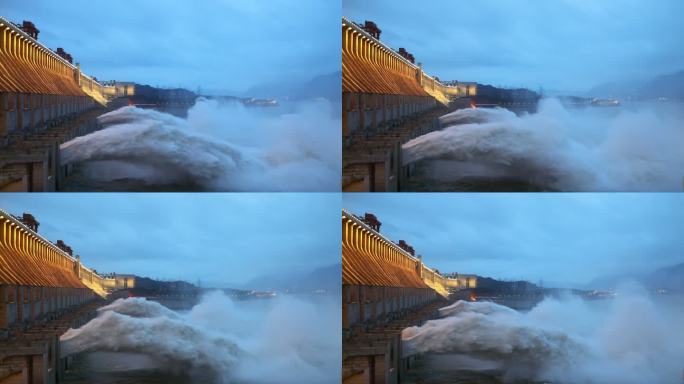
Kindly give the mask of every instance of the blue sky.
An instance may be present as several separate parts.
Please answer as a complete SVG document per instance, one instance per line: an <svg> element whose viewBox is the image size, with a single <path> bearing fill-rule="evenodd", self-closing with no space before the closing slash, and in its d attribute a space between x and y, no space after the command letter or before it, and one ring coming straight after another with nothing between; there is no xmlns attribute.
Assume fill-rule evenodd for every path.
<svg viewBox="0 0 684 384"><path fill-rule="evenodd" d="M53 49L61 47L70 52L86 73L103 80L127 80L158 86L183 86L194 90L200 85L205 89L219 89L242 91L256 84L285 80L304 80L322 74L340 70L340 3L335 1L301 0L275 0L263 1L241 0L197 0L187 1L141 0L104 1L82 0L55 1L51 0L1 0L0 14L14 21L32 20L40 30L39 41Z"/></svg>
<svg viewBox="0 0 684 384"><path fill-rule="evenodd" d="M195 283L201 278L203 285L220 284L235 286L262 275L307 272L319 267L326 267L340 262L339 194L239 193L224 194L204 193L179 194L175 193L110 194L100 193L66 194L1 194L0 207L16 215L26 212L33 214L40 223L39 233L53 242L61 238L81 257L84 264L101 272L131 273L160 279L182 279Z"/></svg>
<svg viewBox="0 0 684 384"><path fill-rule="evenodd" d="M461 193L403 193L399 194L344 194L343 206L354 214L374 213L382 223L381 232L395 242L402 239L412 245L426 264L443 272L475 273L480 275L511 279L524 278L536 283L541 279L547 282L583 284L597 277L612 274L630 274L641 271L647 271L684 262L684 195L660 193L618 194L514 194L492 193L477 194Z"/></svg>
<svg viewBox="0 0 684 384"><path fill-rule="evenodd" d="M387 0L343 0L343 14L357 22L374 20L382 31L381 39L393 48L404 47L423 63L427 72L447 80L475 81L494 85L540 87L565 90L587 90L598 83L609 81L625 81L669 73L684 69L684 52L682 48L684 0L614 0L610 1L590 0L488 0L468 1L434 0L423 2Z"/></svg>

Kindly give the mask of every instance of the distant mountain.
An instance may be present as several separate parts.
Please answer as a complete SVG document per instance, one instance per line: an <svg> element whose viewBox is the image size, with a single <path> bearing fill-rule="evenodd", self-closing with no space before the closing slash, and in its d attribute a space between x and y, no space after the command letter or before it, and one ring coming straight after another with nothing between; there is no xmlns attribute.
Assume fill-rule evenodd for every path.
<svg viewBox="0 0 684 384"><path fill-rule="evenodd" d="M318 268L309 272L290 274L272 274L260 276L251 280L243 285L243 289L268 290L283 291L308 292L316 290L339 291L341 284L341 277L342 269L340 263L329 266Z"/></svg>
<svg viewBox="0 0 684 384"><path fill-rule="evenodd" d="M145 277L135 276L135 287L131 291L135 294L139 295L150 294L168 294L191 293L196 293L199 289L192 284L184 281L160 281Z"/></svg>
<svg viewBox="0 0 684 384"><path fill-rule="evenodd" d="M635 281L642 284L647 290L665 289L671 291L675 291L684 292L684 263L680 263L672 266L661 268L651 272L647 272L639 274L618 274L603 276L592 280L587 286L588 289L609 289L614 288L624 281Z"/></svg>
<svg viewBox="0 0 684 384"><path fill-rule="evenodd" d="M668 75L659 76L648 82L641 91L653 98L664 97L678 99L684 99L684 70Z"/></svg>
<svg viewBox="0 0 684 384"><path fill-rule="evenodd" d="M644 87L646 81L640 81L634 80L629 82L625 82L615 81L602 83L591 88L586 94L587 96L605 98L622 98L633 97L639 92L635 91Z"/></svg>
<svg viewBox="0 0 684 384"><path fill-rule="evenodd" d="M642 281L646 287L653 289L667 289L667 290L684 292L684 262L676 265L659 269L643 277Z"/></svg>
<svg viewBox="0 0 684 384"><path fill-rule="evenodd" d="M651 79L643 80L619 81L602 83L592 88L587 92L587 96L598 97L618 98L655 99L662 97L673 99L684 100L684 70L670 74L662 75Z"/></svg>
<svg viewBox="0 0 684 384"><path fill-rule="evenodd" d="M539 290L540 288L536 285L527 281L503 281L487 277L477 276L477 287L476 291L480 294L484 293L515 292L530 292Z"/></svg>
<svg viewBox="0 0 684 384"><path fill-rule="evenodd" d="M331 101L341 101L342 85L342 75L340 71L329 74L318 76L301 85L295 94L295 98L300 99L325 98Z"/></svg>
<svg viewBox="0 0 684 384"><path fill-rule="evenodd" d="M477 103L484 104L496 104L514 102L537 102L541 96L535 92L525 88L516 88L514 89L500 88L485 84L477 83L477 94L475 97Z"/></svg>
<svg viewBox="0 0 684 384"><path fill-rule="evenodd" d="M182 88L166 89L153 87L148 85L136 84L135 87L135 94L129 97L134 103L157 103L167 101L194 101L197 96L194 92Z"/></svg>
<svg viewBox="0 0 684 384"><path fill-rule="evenodd" d="M244 93L245 96L250 97L278 99L303 100L318 98L325 98L331 101L341 101L341 84L342 76L340 71L332 73L317 76L305 82L299 82L284 80L260 84L251 88Z"/></svg>

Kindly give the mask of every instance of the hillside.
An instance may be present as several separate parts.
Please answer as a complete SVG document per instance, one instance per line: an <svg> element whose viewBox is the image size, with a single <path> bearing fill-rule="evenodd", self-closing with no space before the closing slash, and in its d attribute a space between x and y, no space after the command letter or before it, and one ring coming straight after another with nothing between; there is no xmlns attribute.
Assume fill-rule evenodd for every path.
<svg viewBox="0 0 684 384"><path fill-rule="evenodd" d="M280 291L309 292L317 290L339 291L341 284L341 264L338 263L330 266L318 268L312 271L308 272L289 274L271 274L260 276L251 280L243 285L243 289L269 290Z"/></svg>
<svg viewBox="0 0 684 384"><path fill-rule="evenodd" d="M316 76L305 82L297 82L285 80L265 83L254 86L244 93L249 97L298 100L303 100L319 98L324 98L333 101L341 101L341 86L342 76L340 71L332 73Z"/></svg>
<svg viewBox="0 0 684 384"><path fill-rule="evenodd" d="M663 97L669 99L684 100L684 70L673 73L659 76L649 79L643 80L619 81L603 83L595 86L588 91L587 95L593 97L618 98L627 98L651 100Z"/></svg>
<svg viewBox="0 0 684 384"><path fill-rule="evenodd" d="M670 291L684 292L684 263L674 265L658 269L654 271L631 275L625 274L620 274L603 276L595 279L586 286L590 289L609 289L617 287L621 283L627 281L635 281L641 284L648 290L653 290L664 289Z"/></svg>

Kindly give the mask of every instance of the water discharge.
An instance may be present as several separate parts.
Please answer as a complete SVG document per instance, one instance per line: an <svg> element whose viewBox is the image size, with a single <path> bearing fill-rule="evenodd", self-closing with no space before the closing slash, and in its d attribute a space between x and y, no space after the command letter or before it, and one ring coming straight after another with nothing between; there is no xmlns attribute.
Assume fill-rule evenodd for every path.
<svg viewBox="0 0 684 384"><path fill-rule="evenodd" d="M514 179L524 181L541 189L569 191L682 191L684 175L684 108L676 104L660 106L656 105L641 105L633 107L566 109L557 99L544 99L540 103L537 113L517 115L505 109L461 109L440 118L444 129L426 134L404 144L404 164L422 161L441 161L440 166L431 170L437 180L454 179L469 177Z"/></svg>
<svg viewBox="0 0 684 384"><path fill-rule="evenodd" d="M559 384L577 383L624 384L663 383L682 384L684 369L684 315L681 311L682 298L678 297L674 307L657 304L638 288L630 289L611 302L588 302L570 296L560 299L547 299L525 314L490 302L458 302L440 310L440 319L429 321L422 326L404 329L402 335L405 354L432 354L445 364L445 359L451 360L450 366L461 364L471 371L489 372L493 369L499 372L503 382L532 381Z"/></svg>
<svg viewBox="0 0 684 384"><path fill-rule="evenodd" d="M205 381L209 378L216 383L242 382L247 383L325 383L338 381L341 352L339 332L339 302L334 298L320 297L313 300L290 297L280 297L270 300L253 300L234 302L221 292L215 291L204 296L199 304L185 312L174 312L159 304L140 298L120 299L100 309L97 317L79 329L71 329L61 337L63 356L75 354L107 354L107 361L117 361L121 371L136 368L144 361L147 368L172 373L196 375L198 380Z"/></svg>
<svg viewBox="0 0 684 384"><path fill-rule="evenodd" d="M216 191L339 191L341 155L338 135L340 120L334 104L324 100L302 102L292 106L291 110L275 113L270 108L248 108L237 102L220 102L216 100L199 99L195 106L189 110L187 119L178 118L166 113L133 107L125 107L101 116L98 121L107 128L88 135L76 138L61 146L63 163L76 165L88 178L105 185L104 189L113 188L126 182L144 185L143 189L162 189L170 185L180 189Z"/></svg>

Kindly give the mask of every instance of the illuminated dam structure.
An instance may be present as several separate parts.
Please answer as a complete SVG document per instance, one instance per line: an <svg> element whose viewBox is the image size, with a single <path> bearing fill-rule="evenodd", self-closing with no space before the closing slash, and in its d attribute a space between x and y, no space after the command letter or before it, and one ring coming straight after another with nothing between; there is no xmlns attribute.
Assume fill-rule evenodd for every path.
<svg viewBox="0 0 684 384"><path fill-rule="evenodd" d="M55 52L38 42L38 31L32 23L26 21L20 26L0 17L0 191L54 191L60 181L59 144L95 129L92 118L72 121L92 110L100 110L120 104L111 105L110 101L131 91L129 87L112 84L106 86L82 72L78 64L73 65L71 56L60 47ZM73 123L64 125L69 119Z"/></svg>
<svg viewBox="0 0 684 384"><path fill-rule="evenodd" d="M109 296L116 296L122 290L135 287L135 280L129 276L111 276L105 278L82 264L79 257L70 255L71 249L61 241L53 244L37 233L39 223L29 213L18 218L0 209L0 383L55 383L60 373L59 346L58 337L70 327L81 324L87 320L86 311L95 310L87 306Z"/></svg>
<svg viewBox="0 0 684 384"><path fill-rule="evenodd" d="M415 256L412 248L402 241L396 244L379 233L381 223L373 215L367 214L361 218L342 210L342 321L344 342L343 347L343 383L399 383L403 365L401 353L401 330L406 327L416 325L430 317L440 306L444 306L452 292L460 289L475 288L477 283L472 275L454 275L449 279L423 263L421 258Z"/></svg>
<svg viewBox="0 0 684 384"><path fill-rule="evenodd" d="M342 91L342 132L345 149L343 184L344 191L375 191L398 190L400 160L393 151L396 145L438 128L431 120L406 125L406 119L417 118L437 109L443 113L445 109L469 105L468 97L476 95L477 89L475 83L461 83L454 81L443 83L423 71L420 65L415 65L413 56L403 48L395 51L380 41L380 31L374 23L368 21L362 26L342 17L342 64L343 68Z"/></svg>

